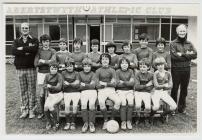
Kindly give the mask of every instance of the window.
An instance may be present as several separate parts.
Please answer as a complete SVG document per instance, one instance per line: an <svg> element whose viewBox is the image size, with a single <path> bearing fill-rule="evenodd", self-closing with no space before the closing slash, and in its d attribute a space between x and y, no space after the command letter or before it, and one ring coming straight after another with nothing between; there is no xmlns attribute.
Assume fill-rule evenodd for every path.
<svg viewBox="0 0 202 140"><path fill-rule="evenodd" d="M130 34L131 33L130 29L131 31L130 26L132 25L128 24L114 24L113 29L113 38L114 36L113 40L118 41L130 40Z"/></svg>
<svg viewBox="0 0 202 140"><path fill-rule="evenodd" d="M61 38L65 38L67 41L67 24L62 24L61 26L60 24L61 34Z"/></svg>
<svg viewBox="0 0 202 140"><path fill-rule="evenodd" d="M133 27L133 40L139 40L139 35L142 35L140 34L145 33L149 36L149 40L156 40L159 36L159 25L157 24L152 25L154 24L145 24L139 25L135 24Z"/></svg>
<svg viewBox="0 0 202 140"><path fill-rule="evenodd" d="M105 41L112 41L112 25L105 25ZM104 42L104 25L102 25L102 39Z"/></svg>
<svg viewBox="0 0 202 140"><path fill-rule="evenodd" d="M49 28L49 33L52 40L59 40L60 38L60 29L59 25L50 25Z"/></svg>
<svg viewBox="0 0 202 140"><path fill-rule="evenodd" d="M36 25L30 25L30 35L32 35L34 37L38 37L38 26Z"/></svg>
<svg viewBox="0 0 202 140"><path fill-rule="evenodd" d="M13 41L14 37L14 30L13 25L6 25L6 41Z"/></svg>
<svg viewBox="0 0 202 140"><path fill-rule="evenodd" d="M166 40L170 40L170 24L162 24L161 27L161 37L165 38ZM172 33L173 33L173 32L172 31Z"/></svg>

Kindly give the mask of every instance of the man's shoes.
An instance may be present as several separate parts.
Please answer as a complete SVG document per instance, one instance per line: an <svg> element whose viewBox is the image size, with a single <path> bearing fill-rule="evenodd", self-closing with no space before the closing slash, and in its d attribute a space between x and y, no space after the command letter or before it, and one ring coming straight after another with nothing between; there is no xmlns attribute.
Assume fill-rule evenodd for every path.
<svg viewBox="0 0 202 140"><path fill-rule="evenodd" d="M88 122L85 122L82 128L82 133L86 133L88 129Z"/></svg>
<svg viewBox="0 0 202 140"><path fill-rule="evenodd" d="M95 131L95 127L93 123L91 121L89 124L91 134L92 133L96 132Z"/></svg>
<svg viewBox="0 0 202 140"><path fill-rule="evenodd" d="M20 119L23 119L27 117L28 115L28 111L23 111L20 117Z"/></svg>

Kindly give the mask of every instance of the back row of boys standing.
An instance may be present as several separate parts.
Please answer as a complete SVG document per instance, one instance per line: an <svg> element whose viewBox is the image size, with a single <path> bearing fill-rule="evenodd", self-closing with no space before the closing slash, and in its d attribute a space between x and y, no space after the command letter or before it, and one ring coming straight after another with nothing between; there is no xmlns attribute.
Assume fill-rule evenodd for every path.
<svg viewBox="0 0 202 140"><path fill-rule="evenodd" d="M46 108L44 109L45 100L44 83L44 78L47 84L45 76L49 71L49 64L51 66L54 61L59 62L59 71L62 71L63 79L63 92L74 93L72 94L64 94L66 118L67 122L64 129L75 129L75 118L77 111L77 104L81 98L82 117L83 115L84 125L81 131L86 132L89 125L91 133L95 131L94 125L95 119L95 102L97 98L99 102L101 110L104 116L104 122L103 129L106 129L107 115L105 101L108 97L115 102L115 104L112 113L112 117L120 109L122 123L121 124L121 129L132 129L132 123L131 125L134 95L133 90L134 83L137 92L135 97L136 109L140 109L142 100L145 104L145 109L150 111L151 107L150 93L153 85L153 74L146 72L154 61L159 55L165 59L161 60L157 63L165 66L166 68L170 68L170 63L169 54L164 51L165 43L165 39L161 38L157 41L158 50L154 55L152 49L147 47L148 42L148 38L146 34L142 34L139 39L141 47L136 49L133 54L131 51L132 45L128 42L124 42L122 46L124 53L119 56L115 54L116 50L115 44L111 42L106 45L108 54L101 55L98 51L99 45L99 41L95 39L91 41L92 45L91 47L92 51L86 55L85 53L81 52L82 40L77 38L73 41L74 49L74 53L69 53L66 49L67 45L65 40L61 39L59 42L60 51L57 52L49 46L51 40L48 35L41 35L40 40L43 46L39 50L35 59L35 64L38 68L38 84L40 88L40 99L41 111L38 117L39 118L43 117L45 113L47 118L50 118ZM169 90L172 86L172 80L170 74L166 74L166 85L158 89L164 89L166 86ZM92 71L96 71L95 76L91 73L86 79L85 74L86 69L92 69ZM139 66L140 72L136 73L134 78L134 72L133 70L138 68L138 61L140 61ZM73 112L70 114L70 105L71 99L73 102ZM176 108L175 102L169 100L173 110ZM159 108L158 101L154 104L154 112ZM54 104L60 101L62 99L60 95L54 103ZM87 111L87 103L89 99L90 111ZM54 110L51 108L52 116L55 116ZM57 121L55 125L56 130L59 125ZM98 97L95 88L95 85L98 90ZM46 128L50 128L50 123L48 123ZM77 74L80 70L84 69L84 71ZM99 81L96 85L95 83L95 79ZM90 58L90 62L84 58ZM153 69L157 69L156 64ZM128 103L128 107L126 107L127 101ZM81 96L79 91L82 91ZM107 68L109 64L111 67ZM117 91L114 90L116 86ZM145 60L142 58L148 58ZM61 87L57 85L58 88Z"/></svg>

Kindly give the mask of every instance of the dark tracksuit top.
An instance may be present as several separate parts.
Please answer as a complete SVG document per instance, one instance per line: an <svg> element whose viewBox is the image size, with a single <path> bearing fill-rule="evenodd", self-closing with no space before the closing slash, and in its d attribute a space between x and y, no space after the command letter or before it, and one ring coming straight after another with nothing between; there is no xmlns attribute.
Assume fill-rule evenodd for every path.
<svg viewBox="0 0 202 140"><path fill-rule="evenodd" d="M75 67L76 65L75 69L78 70L82 70L83 69L82 62L84 59L85 58L88 56L84 53L80 51L81 52L74 52L71 54L71 58L75 61Z"/></svg>
<svg viewBox="0 0 202 140"><path fill-rule="evenodd" d="M115 54L114 55L110 55L111 57L111 62L110 66L114 69L116 69L114 70L118 69L119 57L119 55ZM117 65L116 66L116 64L117 64Z"/></svg>
<svg viewBox="0 0 202 140"><path fill-rule="evenodd" d="M134 86L134 75L132 70L130 69L129 69L125 71L124 71L120 69L119 68L116 72L116 78L117 84L116 89L119 90L133 90ZM122 83L120 83L120 80L125 81Z"/></svg>
<svg viewBox="0 0 202 140"><path fill-rule="evenodd" d="M183 42L178 38L176 39L175 40L171 42L170 47L171 63L172 70L173 69L177 71L185 71L189 70L191 65L191 61L192 59L196 59L197 57L197 52L193 45L190 41L184 40ZM193 54L189 54L185 53L188 51L193 51ZM182 56L177 55L178 52L182 53Z"/></svg>
<svg viewBox="0 0 202 140"><path fill-rule="evenodd" d="M17 70L18 69L35 68L34 62L35 56L37 53L39 45L39 43L38 39L33 37L30 34L29 36L28 34L26 43L23 42L23 38L22 36L19 38L14 40L13 43L12 49L12 53L15 57L14 64ZM23 50L17 50L18 47L23 47Z"/></svg>

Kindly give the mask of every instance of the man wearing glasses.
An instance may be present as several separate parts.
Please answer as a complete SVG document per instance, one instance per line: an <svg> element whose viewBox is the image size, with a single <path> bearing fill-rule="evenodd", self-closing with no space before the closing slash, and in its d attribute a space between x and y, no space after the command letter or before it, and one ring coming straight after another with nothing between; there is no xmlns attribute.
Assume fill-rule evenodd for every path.
<svg viewBox="0 0 202 140"><path fill-rule="evenodd" d="M36 79L37 75L35 66L34 65L34 59L38 49L39 43L38 39L33 37L29 34L30 32L29 24L27 23L22 23L21 26L21 36L13 41L12 53L15 57L14 64L16 68L17 78L18 76L20 88L21 104L21 110L22 114L21 114L20 118L25 118L29 115L30 120L31 119L35 117L35 116L34 112L36 108Z"/></svg>

